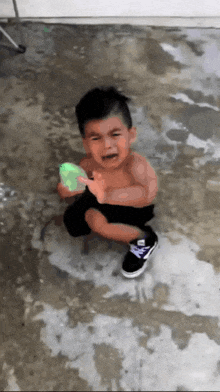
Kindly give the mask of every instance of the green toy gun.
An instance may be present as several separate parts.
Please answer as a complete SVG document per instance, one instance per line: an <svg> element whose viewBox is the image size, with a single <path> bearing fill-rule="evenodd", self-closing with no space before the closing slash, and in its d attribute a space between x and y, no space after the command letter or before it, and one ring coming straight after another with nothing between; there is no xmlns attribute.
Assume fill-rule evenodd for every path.
<svg viewBox="0 0 220 392"><path fill-rule="evenodd" d="M64 186L68 187L70 191L75 191L84 190L86 186L86 185L81 182L76 178L80 176L81 176L87 179L88 177L86 173L80 166L70 163L67 162L59 165L59 170L61 181L61 182Z"/></svg>

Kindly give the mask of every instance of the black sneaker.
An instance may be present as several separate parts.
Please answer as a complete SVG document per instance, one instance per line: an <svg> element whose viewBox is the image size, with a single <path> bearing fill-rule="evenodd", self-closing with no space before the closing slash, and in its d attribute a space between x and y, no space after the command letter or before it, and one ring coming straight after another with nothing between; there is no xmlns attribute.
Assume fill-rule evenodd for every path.
<svg viewBox="0 0 220 392"><path fill-rule="evenodd" d="M133 278L137 277L143 273L147 266L149 258L152 253L156 247L158 243L158 238L156 234L152 231L151 237L149 240L149 235L146 234L143 239L135 240L130 243L130 250L126 255L123 262L122 267L122 274L127 278Z"/></svg>

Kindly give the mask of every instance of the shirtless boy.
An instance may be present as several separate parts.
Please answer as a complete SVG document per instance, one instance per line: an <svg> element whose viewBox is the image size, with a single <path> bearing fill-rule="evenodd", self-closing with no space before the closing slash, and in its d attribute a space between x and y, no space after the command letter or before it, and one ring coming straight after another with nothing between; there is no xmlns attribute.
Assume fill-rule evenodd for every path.
<svg viewBox="0 0 220 392"><path fill-rule="evenodd" d="M132 126L132 121L127 103L128 98L119 93L113 86L109 88L96 88L88 92L80 101L76 107L76 114L81 135L83 139L83 145L87 155L81 160L80 165L87 173L88 179L79 176L79 180L87 186L85 191L71 192L59 182L57 189L61 198L78 197L74 202L70 199L72 204L66 209L63 220L69 234L75 237L88 234L92 231L105 238L128 244L130 248L122 263L122 274L128 278L133 278L142 274L146 267L150 255L157 245L158 238L150 226L145 226L146 222L153 218L154 205L151 204L158 191L156 174L145 158L134 152L129 148L136 138L136 128Z"/></svg>

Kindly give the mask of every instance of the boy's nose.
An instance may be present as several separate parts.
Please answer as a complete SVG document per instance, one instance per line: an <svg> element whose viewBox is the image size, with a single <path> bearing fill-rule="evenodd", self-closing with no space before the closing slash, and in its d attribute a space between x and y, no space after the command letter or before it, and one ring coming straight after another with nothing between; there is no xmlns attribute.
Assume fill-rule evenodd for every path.
<svg viewBox="0 0 220 392"><path fill-rule="evenodd" d="M114 145L113 144L113 142L111 138L106 138L104 141L104 146L107 147Z"/></svg>

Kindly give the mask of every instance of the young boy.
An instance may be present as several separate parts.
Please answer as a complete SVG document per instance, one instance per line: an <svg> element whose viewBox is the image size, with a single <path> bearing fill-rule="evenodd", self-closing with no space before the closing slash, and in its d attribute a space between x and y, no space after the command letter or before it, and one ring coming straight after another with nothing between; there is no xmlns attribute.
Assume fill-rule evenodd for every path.
<svg viewBox="0 0 220 392"><path fill-rule="evenodd" d="M157 193L157 178L155 172L145 158L136 153L131 151L130 147L136 138L136 128L132 126L132 121L127 103L128 98L119 93L114 87L108 88L96 88L88 92L81 100L76 107L76 114L80 132L83 138L83 143L87 156L81 160L80 165L87 173L89 179L77 178L86 185L86 191L71 192L59 182L57 189L62 199L82 194L65 211L63 221L70 235L75 237L88 234L92 231L105 238L129 244L131 249L125 256L122 266L122 274L128 278L137 277L146 269L148 258L157 245L158 240L157 236L149 226L145 226L146 222L153 218L154 205L150 205Z"/></svg>

